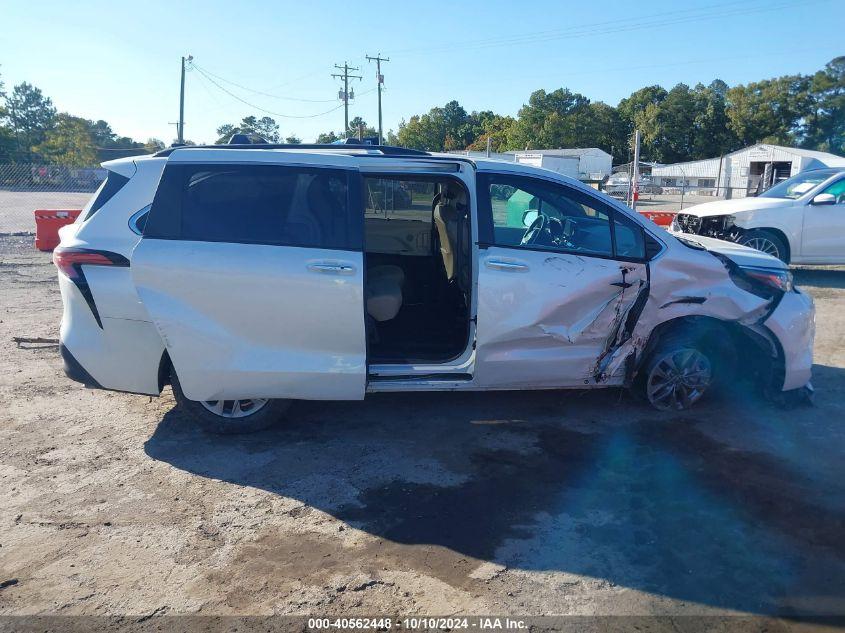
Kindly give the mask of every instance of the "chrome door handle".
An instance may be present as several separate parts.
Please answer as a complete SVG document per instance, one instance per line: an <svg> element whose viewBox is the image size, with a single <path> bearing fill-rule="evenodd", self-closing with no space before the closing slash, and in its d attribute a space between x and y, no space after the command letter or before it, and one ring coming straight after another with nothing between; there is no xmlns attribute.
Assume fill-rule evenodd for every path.
<svg viewBox="0 0 845 633"><path fill-rule="evenodd" d="M347 275L355 273L355 267L350 265L337 263L311 263L307 265L307 269L312 272L327 274L343 274Z"/></svg>
<svg viewBox="0 0 845 633"><path fill-rule="evenodd" d="M527 272L529 269L528 265L521 263L502 260L491 259L486 261L486 266L491 269L512 272Z"/></svg>

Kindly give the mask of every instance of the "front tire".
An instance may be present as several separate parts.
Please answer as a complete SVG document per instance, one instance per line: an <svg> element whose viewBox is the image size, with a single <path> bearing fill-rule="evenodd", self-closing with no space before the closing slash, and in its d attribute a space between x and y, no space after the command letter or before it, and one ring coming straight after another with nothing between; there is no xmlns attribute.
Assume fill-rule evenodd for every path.
<svg viewBox="0 0 845 633"><path fill-rule="evenodd" d="M277 423L290 406L291 400L271 399L250 399L202 402L190 400L184 394L175 371L171 371L171 380L174 396L179 407L188 417L205 431L216 434L240 434L251 433L263 430Z"/></svg>
<svg viewBox="0 0 845 633"><path fill-rule="evenodd" d="M746 233L739 241L740 244L745 245L773 256L788 264L789 263L788 250L787 246L782 238L775 232L764 229L754 229Z"/></svg>

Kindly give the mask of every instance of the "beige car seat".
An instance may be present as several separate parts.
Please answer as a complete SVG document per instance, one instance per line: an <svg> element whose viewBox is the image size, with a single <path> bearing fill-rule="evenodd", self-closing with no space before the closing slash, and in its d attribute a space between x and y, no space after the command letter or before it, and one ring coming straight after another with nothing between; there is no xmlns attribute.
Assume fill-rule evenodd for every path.
<svg viewBox="0 0 845 633"><path fill-rule="evenodd" d="M399 266L391 265L380 265L368 269L366 284L366 305L367 313L375 320L381 322L390 320L396 317L402 305L403 300L402 289L404 282L404 271Z"/></svg>
<svg viewBox="0 0 845 633"><path fill-rule="evenodd" d="M456 250L458 246L458 239L459 215L449 188L444 186L434 208L434 221L438 234L441 254L446 272L446 276L449 281L455 278L456 270Z"/></svg>
<svg viewBox="0 0 845 633"><path fill-rule="evenodd" d="M459 287L464 291L468 291L471 285L471 267L467 265L471 252L471 242L467 214L467 201L465 192L457 186L445 185L438 197L434 210L434 219L437 230L446 276L449 281L456 279Z"/></svg>

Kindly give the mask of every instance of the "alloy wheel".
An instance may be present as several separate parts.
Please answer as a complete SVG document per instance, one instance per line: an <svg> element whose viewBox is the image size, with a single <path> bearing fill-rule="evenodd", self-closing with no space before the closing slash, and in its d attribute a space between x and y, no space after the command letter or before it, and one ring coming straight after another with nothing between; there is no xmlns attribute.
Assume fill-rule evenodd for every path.
<svg viewBox="0 0 845 633"><path fill-rule="evenodd" d="M210 412L220 417L233 419L246 417L255 413L263 408L269 401L269 399L243 399L241 400L230 400L202 401L201 403L204 408Z"/></svg>
<svg viewBox="0 0 845 633"><path fill-rule="evenodd" d="M744 245L770 255L779 259L780 259L780 255L778 247L775 243L768 239L763 237L754 237L748 239L743 242Z"/></svg>
<svg viewBox="0 0 845 633"><path fill-rule="evenodd" d="M712 382L712 367L708 357L694 349L686 348L669 352L658 361L648 376L646 392L649 400L655 407L665 410L680 410L687 409L700 399Z"/></svg>

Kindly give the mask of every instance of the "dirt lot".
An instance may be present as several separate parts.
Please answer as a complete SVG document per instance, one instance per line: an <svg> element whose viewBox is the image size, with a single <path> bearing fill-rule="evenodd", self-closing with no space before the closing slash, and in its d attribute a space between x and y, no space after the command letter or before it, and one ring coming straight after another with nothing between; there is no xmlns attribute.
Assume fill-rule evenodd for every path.
<svg viewBox="0 0 845 633"><path fill-rule="evenodd" d="M688 415L658 414L620 392L561 392L384 396L357 403L298 403L279 429L249 437L221 438L201 434L176 412L169 389L160 399L86 390L63 376L56 346L15 347L12 336L56 337L62 309L50 256L32 250L30 237L0 240L0 614L547 614L845 614L845 270L801 270L796 278L817 300L816 406L785 410L736 394L712 400Z"/></svg>

